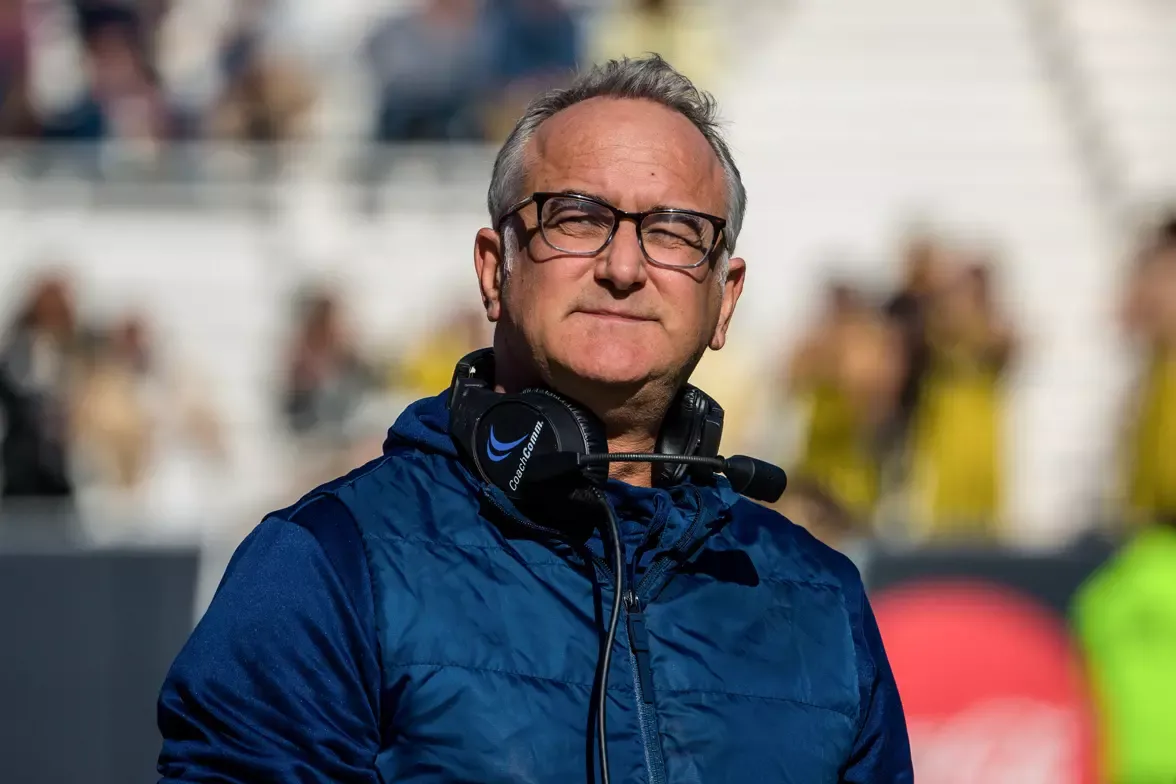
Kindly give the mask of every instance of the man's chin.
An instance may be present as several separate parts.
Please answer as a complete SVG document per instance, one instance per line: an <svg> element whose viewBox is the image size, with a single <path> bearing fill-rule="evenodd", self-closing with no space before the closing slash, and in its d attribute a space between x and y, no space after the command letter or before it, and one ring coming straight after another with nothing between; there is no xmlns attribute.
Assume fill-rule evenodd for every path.
<svg viewBox="0 0 1176 784"><path fill-rule="evenodd" d="M552 369L553 380L559 385L586 391L597 389L615 389L619 392L632 392L639 388L656 374L649 363L634 361L619 361L615 358L595 357L588 355L568 356Z"/></svg>

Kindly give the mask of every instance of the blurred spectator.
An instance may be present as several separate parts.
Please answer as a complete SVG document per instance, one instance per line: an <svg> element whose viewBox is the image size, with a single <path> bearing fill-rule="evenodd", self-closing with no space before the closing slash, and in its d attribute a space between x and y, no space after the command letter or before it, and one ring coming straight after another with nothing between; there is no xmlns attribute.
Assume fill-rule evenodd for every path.
<svg viewBox="0 0 1176 784"><path fill-rule="evenodd" d="M216 106L210 119L209 133L213 138L250 143L288 141L306 136L308 113L314 102L314 92L310 82L291 65L264 57L259 57L248 63L229 85Z"/></svg>
<svg viewBox="0 0 1176 784"><path fill-rule="evenodd" d="M773 391L758 378L760 363L757 354L729 344L719 351L707 350L689 378L689 382L703 390L720 404L724 411L724 418L721 445L724 454L752 454L765 456L781 451L781 432L775 427L765 427L762 409L772 397Z"/></svg>
<svg viewBox="0 0 1176 784"><path fill-rule="evenodd" d="M152 63L156 61L156 38L164 18L176 0L70 0L83 33L102 25L113 19L130 20L136 31L137 44L145 62Z"/></svg>
<svg viewBox="0 0 1176 784"><path fill-rule="evenodd" d="M150 513L156 526L193 522L183 518L201 514L207 488L205 470L219 468L228 457L221 425L208 398L207 386L199 383L184 369L163 361L149 333L145 318L128 314L94 342L80 384L74 411L76 450L86 488L106 501L125 500Z"/></svg>
<svg viewBox="0 0 1176 784"><path fill-rule="evenodd" d="M493 73L494 42L483 26L485 20L478 0L426 0L421 7L387 20L378 27L366 43L366 57L378 89L375 137L379 143L427 140L479 140L485 135L481 116L484 92Z"/></svg>
<svg viewBox="0 0 1176 784"><path fill-rule="evenodd" d="M451 384L455 365L461 357L473 350L489 345L491 337L485 312L477 308L460 308L436 329L415 343L398 365L395 384L403 394L410 395L413 399L438 394Z"/></svg>
<svg viewBox="0 0 1176 784"><path fill-rule="evenodd" d="M125 492L131 491L140 484L151 463L151 422L139 389L139 377L147 371L148 359L137 328L127 325L111 336L97 335L90 340L83 365L74 412L76 446L85 482Z"/></svg>
<svg viewBox="0 0 1176 784"><path fill-rule="evenodd" d="M333 294L319 290L307 296L301 304L300 320L289 360L286 382L284 410L289 428L297 435L324 439L329 444L344 448L350 439L350 423L370 393L378 387L379 380L373 368L363 359L343 325L338 302Z"/></svg>
<svg viewBox="0 0 1176 784"><path fill-rule="evenodd" d="M1131 407L1132 419L1127 436L1129 460L1127 496L1129 516L1134 520L1147 522L1158 517L1176 517L1176 363L1176 218L1162 227L1154 241L1145 249L1133 274L1124 311L1126 325L1131 335L1143 344L1146 356L1144 376Z"/></svg>
<svg viewBox="0 0 1176 784"><path fill-rule="evenodd" d="M928 314L928 358L912 430L912 467L913 515L925 534L947 538L987 538L995 535L1002 501L1003 376L1012 359L1015 343L1013 330L999 310L992 288L992 267L986 260L953 272Z"/></svg>
<svg viewBox="0 0 1176 784"><path fill-rule="evenodd" d="M213 138L255 143L291 140L306 134L308 116L316 97L313 84L298 63L267 50L264 45L264 23L272 2L268 0L243 0L234 5L234 18L229 31L220 48L220 72L225 88L213 109L207 130Z"/></svg>
<svg viewBox="0 0 1176 784"><path fill-rule="evenodd" d="M289 478L281 492L297 494L352 469L378 454L384 431L370 432L370 421L381 384L380 373L360 352L344 324L340 304L334 292L314 289L301 298L294 341L289 353L284 392L283 411L288 429L295 438L294 459Z"/></svg>
<svg viewBox="0 0 1176 784"><path fill-rule="evenodd" d="M930 350L927 340L927 326L928 314L944 275L944 252L937 241L928 235L920 234L910 238L904 249L902 279L899 288L885 305L885 312L898 331L902 342L905 359L897 406L887 432L888 468L894 468L901 478L905 468L905 454L911 421L919 401L919 395L928 365Z"/></svg>
<svg viewBox="0 0 1176 784"><path fill-rule="evenodd" d="M609 9L598 14L591 38L591 54L593 61L598 62L623 56L638 56L649 52L657 53L686 75L701 89L713 91L722 57L723 37L721 16L714 13L708 3L689 0L617 0Z"/></svg>
<svg viewBox="0 0 1176 784"><path fill-rule="evenodd" d="M580 57L580 35L576 22L561 0L492 0L495 48L495 91L499 96L488 122L487 135L492 138L505 138L525 106L536 94L557 86L567 79L578 65Z"/></svg>
<svg viewBox="0 0 1176 784"><path fill-rule="evenodd" d="M51 140L72 142L117 141L129 144L136 154L148 160L153 159L160 145L181 132L182 126L179 115L172 111L159 79L148 58L143 29L135 10L112 4L86 6L80 17L81 36L84 50L85 85L83 95L70 107L46 120L45 136Z"/></svg>
<svg viewBox="0 0 1176 784"><path fill-rule="evenodd" d="M26 29L26 13L23 0L0 0L0 140L33 136L37 131L29 94L29 50Z"/></svg>
<svg viewBox="0 0 1176 784"><path fill-rule="evenodd" d="M35 284L30 296L0 348L0 412L5 426L1 450L4 479L0 493L5 498L70 499L74 492L70 463L70 411L78 338L73 293L70 284L62 277L46 276Z"/></svg>
<svg viewBox="0 0 1176 784"><path fill-rule="evenodd" d="M788 387L807 404L807 426L801 455L793 473L827 490L855 516L869 521L879 498L878 438L881 426L891 417L903 363L900 343L897 336L859 291L840 282L829 286L826 310L818 323L803 340L789 363Z"/></svg>

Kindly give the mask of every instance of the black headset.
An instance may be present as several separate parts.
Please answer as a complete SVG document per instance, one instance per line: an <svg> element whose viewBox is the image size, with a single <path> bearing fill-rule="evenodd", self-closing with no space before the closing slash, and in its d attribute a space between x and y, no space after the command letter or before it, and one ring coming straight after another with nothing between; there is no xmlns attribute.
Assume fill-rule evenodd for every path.
<svg viewBox="0 0 1176 784"><path fill-rule="evenodd" d="M547 388L531 388L511 395L494 391L494 353L489 347L472 352L458 362L449 392L450 432L456 444L483 480L500 488L511 500L522 500L533 487L576 473L594 485L605 481L609 464L627 456L609 453L603 424L589 409ZM717 457L723 428L724 410L701 390L687 384L674 398L649 461L657 463L653 476L654 487L667 487L681 482L688 474L695 482L707 482L722 459ZM703 460L670 461L678 457L699 458Z"/></svg>

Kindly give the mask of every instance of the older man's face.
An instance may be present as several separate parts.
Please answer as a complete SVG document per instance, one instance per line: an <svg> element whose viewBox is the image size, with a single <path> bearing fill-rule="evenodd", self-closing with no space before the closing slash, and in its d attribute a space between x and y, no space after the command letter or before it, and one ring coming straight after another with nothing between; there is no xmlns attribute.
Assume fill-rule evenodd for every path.
<svg viewBox="0 0 1176 784"><path fill-rule="evenodd" d="M503 320L509 342L529 352L543 375L572 394L581 383L630 385L675 378L708 347L722 348L729 320L742 286L743 260L732 258L727 283L719 289L712 263L693 269L669 269L649 264L639 245L636 226L622 220L610 245L594 257L571 256L551 249L535 230L525 233L500 304L490 297L490 318ZM727 218L727 188L722 166L702 134L684 117L652 102L595 98L561 112L541 126L529 149L527 193L571 191L596 196L623 210L637 212L660 207L685 208ZM529 231L537 225L535 206L527 206L518 216ZM489 280L484 263L481 267L484 293Z"/></svg>

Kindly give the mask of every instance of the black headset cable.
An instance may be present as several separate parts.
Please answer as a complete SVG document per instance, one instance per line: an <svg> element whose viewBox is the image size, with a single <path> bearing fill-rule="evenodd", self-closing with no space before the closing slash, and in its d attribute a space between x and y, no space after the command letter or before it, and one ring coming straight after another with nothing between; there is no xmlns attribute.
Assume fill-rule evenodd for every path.
<svg viewBox="0 0 1176 784"><path fill-rule="evenodd" d="M600 774L599 781L603 784L610 784L607 745L607 732L606 715L608 678L613 647L615 643L621 608L623 588L622 578L624 567L624 558L618 522L612 507L603 491L599 488L595 488L595 496L604 510L608 537L612 548L613 597L611 615L604 645L597 666L597 681L599 685L597 697L597 743L600 765Z"/></svg>

